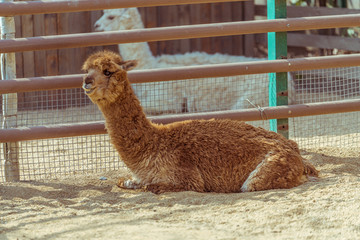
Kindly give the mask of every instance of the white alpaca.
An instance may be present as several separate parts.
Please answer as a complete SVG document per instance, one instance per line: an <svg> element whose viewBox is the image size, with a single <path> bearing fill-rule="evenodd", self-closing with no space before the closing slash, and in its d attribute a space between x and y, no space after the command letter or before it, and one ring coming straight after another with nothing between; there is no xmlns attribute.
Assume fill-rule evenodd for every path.
<svg viewBox="0 0 360 240"><path fill-rule="evenodd" d="M254 75L240 76L222 78L198 79L164 82L138 84L134 84L134 89L140 100L145 111L151 114L157 114L167 112L173 112L178 113L183 111L198 112L219 110L240 109L251 107L246 101L247 98L254 104L262 106L267 106L268 98L268 88L267 84L260 85L258 80L268 80L268 74L258 74ZM206 64L227 63L264 60L257 58L250 58L242 56L233 56L225 54L210 54L202 52L194 52L170 55L166 54L157 57L153 56L147 42L135 43L119 44L119 52L125 60L132 59L138 59L138 69L144 69L165 68L178 66L201 65ZM143 29L144 25L142 21L141 16L137 8L130 8L126 9L118 9L104 10L104 14L95 24L96 31L111 31L120 30ZM293 82L289 80L289 96L293 97ZM288 102L292 102L291 97Z"/></svg>

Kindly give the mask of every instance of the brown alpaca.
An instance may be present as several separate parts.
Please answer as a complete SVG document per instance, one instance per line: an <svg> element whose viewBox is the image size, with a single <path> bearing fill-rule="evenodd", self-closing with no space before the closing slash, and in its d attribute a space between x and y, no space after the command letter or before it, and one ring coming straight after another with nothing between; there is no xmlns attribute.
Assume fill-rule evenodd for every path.
<svg viewBox="0 0 360 240"><path fill-rule="evenodd" d="M224 193L235 192L242 192L295 187L306 181L308 176L317 176L318 172L313 166L302 158L296 143L276 133L254 127L243 122L228 120L192 120L163 125L154 124L148 120L143 112L139 101L135 95L127 78L127 71L136 66L136 61L123 61L119 55L106 51L91 55L84 63L83 68L87 73L84 79L83 87L86 93L93 102L98 105L106 120L106 127L112 143L119 153L121 158L134 175L135 179L121 182L120 186L128 188L138 188L144 186L149 190L155 193L174 191L220 192Z"/></svg>

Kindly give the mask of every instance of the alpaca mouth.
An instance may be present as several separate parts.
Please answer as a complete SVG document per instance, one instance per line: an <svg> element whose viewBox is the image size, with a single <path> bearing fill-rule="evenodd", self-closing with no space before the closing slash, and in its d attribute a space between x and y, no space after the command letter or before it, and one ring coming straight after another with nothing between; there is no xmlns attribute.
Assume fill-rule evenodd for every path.
<svg viewBox="0 0 360 240"><path fill-rule="evenodd" d="M90 94L94 91L94 87L93 89L91 84L88 84L84 83L82 87L84 90L86 94Z"/></svg>

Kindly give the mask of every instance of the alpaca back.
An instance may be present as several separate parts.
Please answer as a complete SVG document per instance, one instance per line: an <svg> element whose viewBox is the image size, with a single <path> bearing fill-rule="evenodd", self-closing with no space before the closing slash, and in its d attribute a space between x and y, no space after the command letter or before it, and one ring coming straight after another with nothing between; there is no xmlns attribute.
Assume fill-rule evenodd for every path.
<svg viewBox="0 0 360 240"><path fill-rule="evenodd" d="M199 120L194 121L187 121L168 125L163 131L159 138L164 142L159 145L164 148L158 151L160 156L166 152L170 154L176 154L176 159L184 166L192 166L199 170L194 175L198 175L200 179L192 181L203 181L206 191L227 192L239 192L242 185L248 176L265 157L270 151L290 159L294 168L303 168L302 159L298 151L294 148L294 144L276 133L272 133L263 129L257 128L242 122L227 120L213 120L209 121ZM169 162L169 169L163 172L178 170L172 169L174 162ZM166 163L162 162L161 166L165 169Z"/></svg>

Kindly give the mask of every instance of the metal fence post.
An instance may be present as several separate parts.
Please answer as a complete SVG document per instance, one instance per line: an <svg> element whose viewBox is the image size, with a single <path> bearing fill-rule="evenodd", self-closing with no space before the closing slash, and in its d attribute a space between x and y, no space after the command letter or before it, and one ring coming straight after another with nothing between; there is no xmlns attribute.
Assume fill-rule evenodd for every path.
<svg viewBox="0 0 360 240"><path fill-rule="evenodd" d="M288 78L286 71L281 73L269 73L269 106L273 106L288 105L288 95L287 76ZM283 59L287 59L287 32L268 32L268 56L269 60ZM287 18L286 4L286 0L268 0L267 5L268 19ZM288 119L274 119L270 121L270 130L277 132L281 134L287 138L289 138L289 133L288 131L289 127L288 123Z"/></svg>
<svg viewBox="0 0 360 240"><path fill-rule="evenodd" d="M20 181L19 166L19 144L20 143L16 142L3 143L3 149L5 161L4 165L5 177L6 181ZM2 129L13 128L17 127L17 96L16 92L11 94L4 94L2 97ZM15 53L9 53L0 55L1 75L1 80L14 79L16 78L16 68ZM11 39L15 38L15 26L14 17L0 17L1 35L1 39ZM13 0L0 0L0 2L10 2Z"/></svg>

